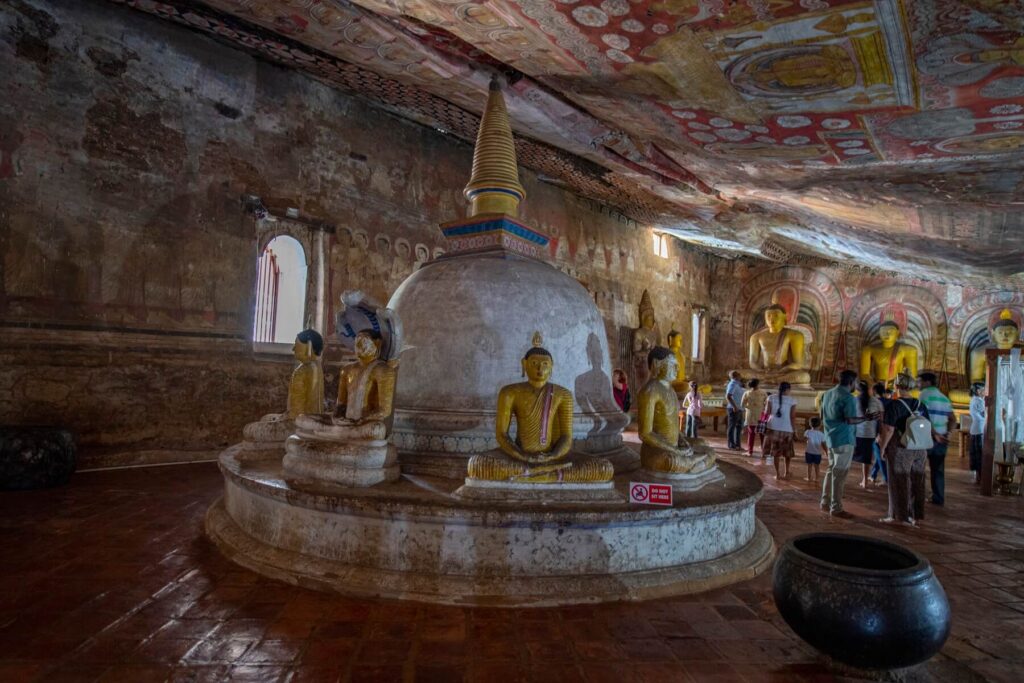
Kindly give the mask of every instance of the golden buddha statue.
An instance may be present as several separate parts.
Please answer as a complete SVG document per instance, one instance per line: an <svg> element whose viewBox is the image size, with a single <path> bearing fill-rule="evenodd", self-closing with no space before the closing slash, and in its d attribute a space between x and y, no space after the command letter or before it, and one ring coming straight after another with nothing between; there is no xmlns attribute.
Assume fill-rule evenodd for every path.
<svg viewBox="0 0 1024 683"><path fill-rule="evenodd" d="M916 348L908 344L899 342L901 331L899 324L893 320L886 320L881 325L878 332L878 341L862 348L860 355L860 374L862 378L875 382L893 383L898 375L905 369L912 376L916 377L918 370L918 353Z"/></svg>
<svg viewBox="0 0 1024 683"><path fill-rule="evenodd" d="M645 289L642 294L641 302L639 307L640 327L634 330L632 340L632 348L634 379L634 386L642 386L646 383L649 373L647 360L650 350L658 344L658 334L656 328L656 319L654 309L649 292Z"/></svg>
<svg viewBox="0 0 1024 683"><path fill-rule="evenodd" d="M495 433L499 448L506 457L494 455L476 455L469 459L467 475L472 479L509 482L554 483L594 483L611 481L614 473L610 461L598 458L568 458L573 442L573 400L570 391L549 381L554 366L551 354L541 346L540 334L535 334L533 346L520 362L527 381L504 386L499 390ZM517 426L514 438L509 434L513 417Z"/></svg>
<svg viewBox="0 0 1024 683"><path fill-rule="evenodd" d="M986 383L986 349L993 348L1003 350L1009 350L1016 346L1020 338L1020 331L1018 325L1009 309L1003 309L1000 313L999 318L991 328L989 336L992 344L972 350L970 357L970 374L969 378L971 383Z"/></svg>
<svg viewBox="0 0 1024 683"><path fill-rule="evenodd" d="M805 385L810 383L810 375L807 370L805 354L805 339L802 333L786 326L787 314L784 308L777 303L773 303L764 311L765 328L750 336L748 352L749 366L763 383L779 383L786 381L795 385Z"/></svg>
<svg viewBox="0 0 1024 683"><path fill-rule="evenodd" d="M390 432L394 391L396 383L397 361L390 363L380 359L383 336L372 329L364 329L357 334L354 341L355 361L343 367L339 374L339 386L336 406L332 414L309 414L296 417L296 423L299 434L314 438L333 440L385 440Z"/></svg>
<svg viewBox="0 0 1024 683"><path fill-rule="evenodd" d="M302 414L318 414L323 410L324 400L324 378L320 358L324 348L324 340L318 332L312 329L305 329L297 335L292 348L293 355L298 363L290 378L286 412L265 415L260 421L248 424L243 429L243 435L246 442L255 443L275 443L282 442L294 431L294 419Z"/></svg>
<svg viewBox="0 0 1024 683"><path fill-rule="evenodd" d="M690 389L686 380L685 363L685 357L682 350L683 334L676 330L671 330L667 337L668 345L675 358L677 368L673 377L670 377L672 388L678 394L684 394Z"/></svg>
<svg viewBox="0 0 1024 683"><path fill-rule="evenodd" d="M702 448L697 452L679 432L679 402L670 380L676 373L676 358L670 349L658 346L650 351L651 377L638 394L638 429L641 442L641 463L643 468L651 472L670 474L698 474L711 468L715 463L714 450Z"/></svg>

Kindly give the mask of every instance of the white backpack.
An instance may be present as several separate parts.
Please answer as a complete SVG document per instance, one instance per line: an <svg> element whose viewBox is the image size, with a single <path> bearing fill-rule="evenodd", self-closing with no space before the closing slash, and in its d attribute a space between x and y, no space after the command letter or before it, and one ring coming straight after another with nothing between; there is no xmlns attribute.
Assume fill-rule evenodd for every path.
<svg viewBox="0 0 1024 683"><path fill-rule="evenodd" d="M904 400L898 399L910 413L905 428L900 440L902 447L908 450L930 450L934 445L932 438L932 426L929 420L920 415L919 411L912 411Z"/></svg>

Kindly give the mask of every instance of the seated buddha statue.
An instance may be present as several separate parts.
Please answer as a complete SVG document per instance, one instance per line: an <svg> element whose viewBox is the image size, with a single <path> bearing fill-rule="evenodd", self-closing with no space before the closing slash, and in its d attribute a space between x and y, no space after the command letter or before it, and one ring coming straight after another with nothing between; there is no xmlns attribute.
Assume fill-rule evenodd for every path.
<svg viewBox="0 0 1024 683"><path fill-rule="evenodd" d="M1003 350L1013 349L1020 339L1020 331L1018 325L1013 318L1012 312L1008 309L1004 309L1000 314L998 319L990 330L990 344L973 350L970 356L970 383L985 383L987 363L986 356L986 349L993 348Z"/></svg>
<svg viewBox="0 0 1024 683"><path fill-rule="evenodd" d="M675 374L669 378L673 389L678 394L685 394L689 389L689 385L686 380L685 363L685 356L682 349L683 339L683 334L673 329L667 336L669 348L675 358L676 366Z"/></svg>
<svg viewBox="0 0 1024 683"><path fill-rule="evenodd" d="M637 394L638 410L638 430L641 443L641 466L649 472L667 474L697 474L713 468L715 462L715 452L699 443L696 449L679 432L679 401L670 381L676 372L676 358L670 349L658 346L650 351L650 379Z"/></svg>
<svg viewBox="0 0 1024 683"><path fill-rule="evenodd" d="M338 400L334 412L299 415L295 420L295 433L287 439L283 465L286 475L294 479L323 481L353 487L365 487L397 479L400 474L395 448L389 442L393 413L392 407L397 371L397 359L387 361L380 359L383 337L373 329L365 329L356 334L353 345L356 360L342 368L339 374Z"/></svg>
<svg viewBox="0 0 1024 683"><path fill-rule="evenodd" d="M333 440L384 440L389 435L392 418L392 405L397 372L395 367L379 358L383 336L371 329L359 331L354 341L355 361L343 367L339 374L339 386L336 406L332 414L306 414L296 418L297 433L311 438Z"/></svg>
<svg viewBox="0 0 1024 683"><path fill-rule="evenodd" d="M469 479L509 482L527 482L544 484L565 483L598 483L611 481L614 471L611 462L600 458L569 458L573 442L573 398L569 390L549 381L553 368L553 358L548 351L541 347L538 333L534 338L534 347L527 352L521 362L526 381L501 387L498 396L495 435L502 455L481 454L470 458L467 471ZM514 418L516 427L514 437L510 432Z"/></svg>
<svg viewBox="0 0 1024 683"><path fill-rule="evenodd" d="M886 321L879 328L878 341L862 348L860 355L860 376L865 379L869 378L873 382L883 382L890 385L905 368L910 375L916 377L918 370L918 353L916 348L908 344L899 342L900 328L896 322Z"/></svg>
<svg viewBox="0 0 1024 683"><path fill-rule="evenodd" d="M312 329L305 329L297 335L292 350L298 365L292 373L289 384L286 412L265 415L260 421L248 424L243 429L243 436L248 445L280 443L294 432L294 419L303 414L317 414L323 411L324 403L324 378L320 358L324 348L324 340L318 332Z"/></svg>
<svg viewBox="0 0 1024 683"><path fill-rule="evenodd" d="M785 381L795 385L807 385L810 381L810 375L807 369L805 353L805 339L802 333L786 326L787 315L785 310L780 304L772 304L764 311L765 328L750 336L748 354L749 366L763 383L780 383Z"/></svg>

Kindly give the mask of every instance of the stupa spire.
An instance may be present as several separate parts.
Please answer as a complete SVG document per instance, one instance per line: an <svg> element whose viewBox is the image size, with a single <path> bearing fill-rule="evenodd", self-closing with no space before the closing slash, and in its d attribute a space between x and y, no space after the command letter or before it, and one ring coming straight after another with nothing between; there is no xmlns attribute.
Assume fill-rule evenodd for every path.
<svg viewBox="0 0 1024 683"><path fill-rule="evenodd" d="M464 191L465 195L471 202L470 216L485 214L502 214L517 216L519 203L525 198L525 192L519 181L515 150L509 117L497 78L491 78L487 103L482 117L474 150L472 176Z"/></svg>

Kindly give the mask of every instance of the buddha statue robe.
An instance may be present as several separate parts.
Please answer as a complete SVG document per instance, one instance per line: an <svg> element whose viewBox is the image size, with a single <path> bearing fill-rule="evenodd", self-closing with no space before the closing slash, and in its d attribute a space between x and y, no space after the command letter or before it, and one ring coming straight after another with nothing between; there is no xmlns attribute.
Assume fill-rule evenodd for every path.
<svg viewBox="0 0 1024 683"><path fill-rule="evenodd" d="M549 382L553 364L551 356L546 350L534 347L521 362L528 381L504 386L499 390L495 434L502 456L484 454L472 456L468 464L467 473L469 478L494 481L545 483L593 483L610 481L614 473L612 463L600 458L569 458L573 440L573 402L571 393L565 388ZM516 426L515 437L510 434L513 418Z"/></svg>
<svg viewBox="0 0 1024 683"><path fill-rule="evenodd" d="M695 474L708 470L716 464L714 451L700 444L692 445L679 433L679 401L670 381L676 371L676 357L670 350L663 347L657 347L652 353L651 377L638 394L638 429L641 442L641 463L644 469L654 472L672 474L682 473Z"/></svg>
<svg viewBox="0 0 1024 683"><path fill-rule="evenodd" d="M748 356L749 367L762 382L775 383L786 381L792 384L807 385L810 381L810 374L806 368L805 341L803 333L785 326L786 318L785 310L776 303L765 310L764 316L766 327L752 335L749 341Z"/></svg>

